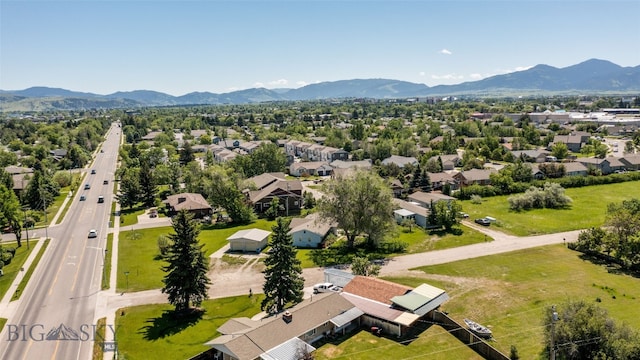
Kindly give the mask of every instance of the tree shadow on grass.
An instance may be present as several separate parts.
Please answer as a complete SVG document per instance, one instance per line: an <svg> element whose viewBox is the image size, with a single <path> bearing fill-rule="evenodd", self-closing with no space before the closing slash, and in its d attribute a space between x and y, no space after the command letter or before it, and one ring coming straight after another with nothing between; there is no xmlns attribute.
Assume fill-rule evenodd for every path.
<svg viewBox="0 0 640 360"><path fill-rule="evenodd" d="M177 312L173 310L167 310L163 312L161 316L155 318L151 318L146 321L147 325L142 327L138 332L144 335L144 340L156 340L179 333L187 328L196 324L204 315L205 311L200 309L190 309L189 311Z"/></svg>
<svg viewBox="0 0 640 360"><path fill-rule="evenodd" d="M588 261L596 265L602 266L606 268L607 272L613 274L623 274L638 278L640 278L640 267L637 266L633 267L626 267L620 264L618 260L611 256L604 254L591 254L583 253L578 257L584 261Z"/></svg>

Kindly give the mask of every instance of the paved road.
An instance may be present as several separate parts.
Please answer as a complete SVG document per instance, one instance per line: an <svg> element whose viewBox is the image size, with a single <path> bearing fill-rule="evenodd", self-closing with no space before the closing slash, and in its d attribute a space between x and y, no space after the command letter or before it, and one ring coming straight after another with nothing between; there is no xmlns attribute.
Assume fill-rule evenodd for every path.
<svg viewBox="0 0 640 360"><path fill-rule="evenodd" d="M80 202L78 193L73 199L64 222L47 230L51 241L28 285L0 335L0 359L90 359L92 350L92 328L97 297L101 284L103 260L111 198L111 183L116 166L119 135L118 127L112 127L103 146L104 153L97 153L93 166L97 171L97 175L87 175L84 182L90 184L91 189L78 191L87 197L86 201ZM99 238L91 239L86 238L90 228L98 230ZM97 204L98 195L104 195L105 204ZM104 178L109 180L109 185L103 185Z"/></svg>

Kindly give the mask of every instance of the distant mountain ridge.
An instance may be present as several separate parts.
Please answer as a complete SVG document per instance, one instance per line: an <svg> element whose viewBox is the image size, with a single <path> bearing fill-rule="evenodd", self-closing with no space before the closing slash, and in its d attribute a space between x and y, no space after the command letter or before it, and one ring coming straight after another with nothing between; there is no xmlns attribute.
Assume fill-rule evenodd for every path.
<svg viewBox="0 0 640 360"><path fill-rule="evenodd" d="M38 87L12 91L0 90L0 111L31 111L61 109L139 107L148 106L166 106L208 104L237 104L279 101L312 100L346 98L366 98L381 99L444 96L484 96L565 94L602 93L640 93L640 66L630 67L622 67L606 60L591 59L581 63L563 68L540 64L526 70L491 77L476 81L452 85L441 85L430 87L424 84L388 79L356 79L317 83L294 89L277 89L255 88L219 94L207 92L194 92L179 96L173 96L161 92L146 90L119 92L107 95L79 92L56 88Z"/></svg>

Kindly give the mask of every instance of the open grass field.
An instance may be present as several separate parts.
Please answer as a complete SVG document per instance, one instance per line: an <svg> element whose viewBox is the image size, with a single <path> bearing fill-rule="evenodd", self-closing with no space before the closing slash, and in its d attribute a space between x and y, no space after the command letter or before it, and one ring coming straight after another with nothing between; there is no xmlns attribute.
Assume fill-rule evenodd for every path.
<svg viewBox="0 0 640 360"><path fill-rule="evenodd" d="M520 236L554 233L588 228L601 225L604 221L606 208L609 203L618 202L631 198L640 198L640 181L629 182L567 189L565 194L574 200L570 208L557 210L551 209L537 209L519 212L509 211L508 196L502 196L483 198L481 204L474 204L470 201L462 201L463 210L470 214L470 219L491 216L497 219L498 223L490 226L497 226L502 232Z"/></svg>
<svg viewBox="0 0 640 360"><path fill-rule="evenodd" d="M177 319L172 316L173 307L167 304L157 305L145 305L121 309L117 312L116 323L118 346L122 359L133 360L172 359L187 359L209 349L204 343L218 336L217 328L232 317L250 317L260 312L260 303L263 297L255 294L253 297L243 296L205 301L202 305L204 312L200 317Z"/></svg>
<svg viewBox="0 0 640 360"><path fill-rule="evenodd" d="M119 246L117 288L118 292L128 291L129 292L161 288L164 274L160 268L166 264L159 257L157 242L159 236L173 233L173 227L161 227L120 232L119 236ZM219 227L213 226L203 227L199 237L200 242L204 245L204 250L207 257L227 244L227 238L237 231L250 228L257 228L270 231L275 222L260 219L251 224L231 227ZM125 272L129 272L128 281Z"/></svg>
<svg viewBox="0 0 640 360"><path fill-rule="evenodd" d="M0 277L0 300L5 295L14 280L17 276L29 255L34 248L37 241L30 240L30 249L27 249L26 240L23 240L23 245L16 250L15 254L10 263L2 268L4 275ZM2 246L6 248L15 247L17 243L3 243Z"/></svg>
<svg viewBox="0 0 640 360"><path fill-rule="evenodd" d="M562 245L555 245L490 256L417 269L425 274L408 277L385 279L415 287L425 282L445 289L452 298L441 307L460 323L464 318L473 319L492 329L495 339L492 343L505 354L509 354L510 346L515 344L522 359L546 358L541 353L544 348L543 332L545 325L542 321L545 312L551 305L579 299L594 302L606 309L613 318L640 330L640 279L611 270L581 258L580 253L569 250ZM429 353L437 350L434 346L426 345L423 351Z"/></svg>

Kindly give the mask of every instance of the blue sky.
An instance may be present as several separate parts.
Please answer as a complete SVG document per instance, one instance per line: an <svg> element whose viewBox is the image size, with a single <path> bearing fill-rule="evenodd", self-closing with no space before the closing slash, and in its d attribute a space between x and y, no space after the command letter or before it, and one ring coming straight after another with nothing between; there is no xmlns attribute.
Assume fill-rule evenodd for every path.
<svg viewBox="0 0 640 360"><path fill-rule="evenodd" d="M528 68L537 64L565 67L593 58L608 60L622 66L640 66L640 1L579 1L575 0L555 1L434 1L424 0L402 1L302 1L158 1L64 1L0 0L0 90L16 90L36 86L48 86L101 94L142 89L181 95L195 91L226 92L255 87L278 88L296 88L310 83L360 78L387 78L434 85L459 83Z"/></svg>

